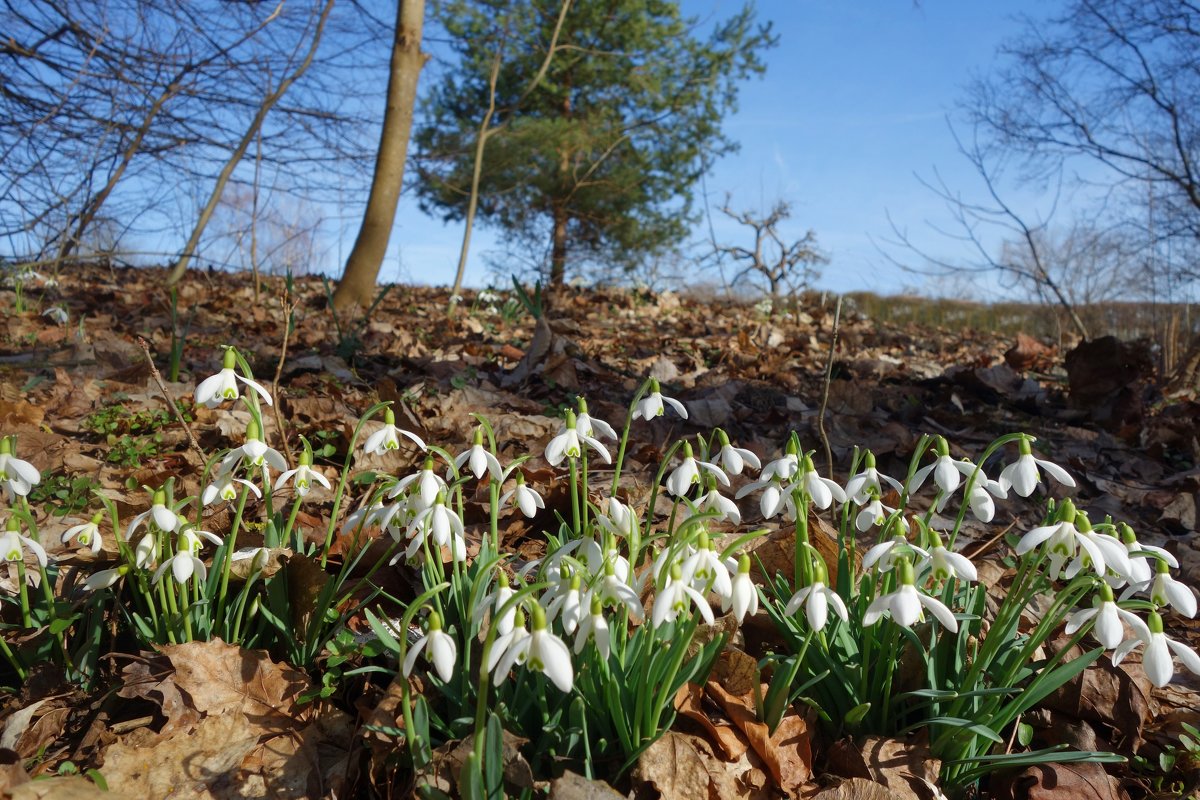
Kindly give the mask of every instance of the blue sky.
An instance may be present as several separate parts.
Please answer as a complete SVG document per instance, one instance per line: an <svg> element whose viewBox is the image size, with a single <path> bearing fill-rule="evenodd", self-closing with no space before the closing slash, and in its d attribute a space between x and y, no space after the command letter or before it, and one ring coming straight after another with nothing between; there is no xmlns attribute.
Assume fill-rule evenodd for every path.
<svg viewBox="0 0 1200 800"><path fill-rule="evenodd" d="M1056 6L1047 3L956 0L763 0L758 7L760 18L772 20L781 43L767 55L767 75L742 85L738 112L726 120L726 133L741 144L741 151L720 161L707 181L711 203L720 204L728 191L735 209L764 209L780 198L794 205L789 230L798 236L811 227L833 260L824 270L821 287L842 291L866 289L888 294L914 288L937 294L960 289L895 268L877 249L891 235L888 214L924 248L952 259L963 247L929 229L926 222L950 226L943 204L915 176L932 178L935 166L948 185L968 197L978 196L979 182L957 151L947 124L972 74L992 67L999 42L1019 30L1015 14L1045 15ZM403 201L398 215L391 253L380 279L447 284L452 281L462 228L422 217L410 198ZM476 231L468 273L468 285L483 286L490 280L485 255L498 245L485 227ZM741 4L735 0L684 0L685 13L703 18L728 16ZM1014 204L1026 213L1048 206L1048 200L1029 192L1013 192ZM744 231L718 214L713 219L719 239L736 243ZM897 257L913 258L896 248Z"/></svg>

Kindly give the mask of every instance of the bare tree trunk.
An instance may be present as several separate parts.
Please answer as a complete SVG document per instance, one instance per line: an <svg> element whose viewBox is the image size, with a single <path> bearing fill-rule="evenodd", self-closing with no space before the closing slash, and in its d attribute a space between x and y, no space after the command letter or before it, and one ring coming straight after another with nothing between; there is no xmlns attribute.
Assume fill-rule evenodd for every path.
<svg viewBox="0 0 1200 800"><path fill-rule="evenodd" d="M549 283L551 287L562 287L565 282L565 267L567 255L568 231L569 216L566 207L556 204L553 215L554 223L552 234L551 266Z"/></svg>
<svg viewBox="0 0 1200 800"><path fill-rule="evenodd" d="M224 189L235 168L244 156L249 146L255 139L268 113L298 78L302 76L311 64L317 51L323 30L334 4L334 0L327 0L317 24L311 44L302 62L291 75L283 79L277 88L265 97L250 125L218 176L212 192L202 211L177 263L167 277L167 285L175 285L183 275L206 227L217 207Z"/></svg>
<svg viewBox="0 0 1200 800"><path fill-rule="evenodd" d="M389 72L387 100L374 174L362 224L342 277L333 296L333 308L340 310L355 306L365 308L370 305L379 271L386 252L400 194L412 124L418 78L428 56L420 51L425 3L421 0L399 0Z"/></svg>

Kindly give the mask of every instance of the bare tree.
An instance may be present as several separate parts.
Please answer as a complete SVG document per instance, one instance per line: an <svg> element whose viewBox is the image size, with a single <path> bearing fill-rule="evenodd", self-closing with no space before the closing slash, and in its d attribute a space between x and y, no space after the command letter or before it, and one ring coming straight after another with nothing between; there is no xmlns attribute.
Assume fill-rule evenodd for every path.
<svg viewBox="0 0 1200 800"><path fill-rule="evenodd" d="M729 255L740 267L731 281L735 286L742 280L764 280L773 300L779 300L784 290L792 292L811 286L819 275L818 266L828 263L828 257L817 248L815 231L809 230L799 239L787 242L779 231L780 224L791 218L791 204L780 199L766 215L750 211L735 211L730 209L728 196L719 211L753 231L753 245L748 248L736 245L714 244L718 256Z"/></svg>
<svg viewBox="0 0 1200 800"><path fill-rule="evenodd" d="M398 0L388 82L387 99L371 188L361 226L341 279L332 299L334 308L340 310L354 306L368 308L373 296L375 284L387 247L401 190L412 124L419 75L429 56L420 50L425 8L424 0Z"/></svg>

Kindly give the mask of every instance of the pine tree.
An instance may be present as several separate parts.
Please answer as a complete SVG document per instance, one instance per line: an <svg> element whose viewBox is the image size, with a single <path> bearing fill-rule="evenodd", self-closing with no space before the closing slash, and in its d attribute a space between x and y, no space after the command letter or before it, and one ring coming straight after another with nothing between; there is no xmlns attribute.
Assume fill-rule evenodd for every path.
<svg viewBox="0 0 1200 800"><path fill-rule="evenodd" d="M484 159L479 202L479 218L500 228L508 241L541 249L549 244L551 285L564 282L569 252L574 265L593 260L629 267L679 241L693 224L692 189L712 161L736 147L720 130L723 116L735 107L738 81L765 69L759 54L775 42L768 25L756 26L753 5L715 26L704 40L695 35L700 22L682 17L678 3L667 0L576 0L571 5L546 74L534 91L524 94L530 78L543 64L563 0L446 0L437 10L458 59L426 99L422 123L416 133L419 196L423 209L457 221L466 213L477 129L490 98L489 81L498 49L503 56L496 86L496 112Z"/></svg>

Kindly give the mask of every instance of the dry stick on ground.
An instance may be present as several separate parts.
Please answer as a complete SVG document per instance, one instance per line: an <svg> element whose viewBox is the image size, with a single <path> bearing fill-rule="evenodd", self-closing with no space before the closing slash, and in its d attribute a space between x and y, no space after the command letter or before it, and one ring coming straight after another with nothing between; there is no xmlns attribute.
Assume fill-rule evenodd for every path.
<svg viewBox="0 0 1200 800"><path fill-rule="evenodd" d="M164 396L171 411L186 433L191 447L199 456L202 464L207 463L207 458L204 452L200 447L192 431L180 412L173 397L167 387L153 361L149 346L146 340L139 336L137 341L145 356L153 377Z"/></svg>
<svg viewBox="0 0 1200 800"><path fill-rule="evenodd" d="M288 459L289 463L296 463L288 442L287 432L281 413L280 406L281 400L279 384L286 358L292 326L291 321L296 305L286 290L279 301L283 311L284 327L280 355L272 383L272 396L275 401L272 405L274 418L278 429L281 442Z"/></svg>
<svg viewBox="0 0 1200 800"><path fill-rule="evenodd" d="M842 305L842 297L839 296L836 304L831 338L823 385L822 397L817 420L818 434L825 451L828 472L827 473L832 479L834 468L832 451L824 423L829 397L832 371L837 344L840 322L840 313Z"/></svg>

